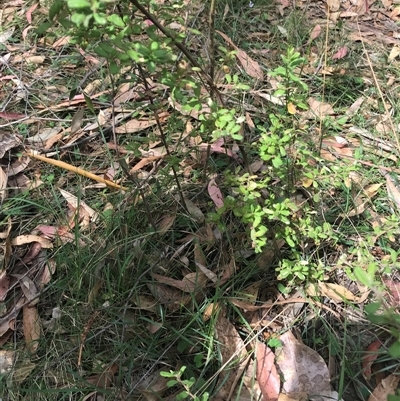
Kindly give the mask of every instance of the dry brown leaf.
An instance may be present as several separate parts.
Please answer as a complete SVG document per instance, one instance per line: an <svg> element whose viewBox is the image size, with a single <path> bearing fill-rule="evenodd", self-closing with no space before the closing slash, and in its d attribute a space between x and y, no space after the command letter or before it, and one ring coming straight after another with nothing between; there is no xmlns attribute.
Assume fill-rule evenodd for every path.
<svg viewBox="0 0 400 401"><path fill-rule="evenodd" d="M314 98L309 98L307 102L309 103L310 109L308 113L306 114L308 118L314 118L319 117L317 118L323 117L329 115L334 115L335 113L331 105L327 103L323 102L320 101Z"/></svg>
<svg viewBox="0 0 400 401"><path fill-rule="evenodd" d="M42 64L44 62L45 58L44 56L29 56L25 58L25 60L27 63L38 64Z"/></svg>
<svg viewBox="0 0 400 401"><path fill-rule="evenodd" d="M36 307L23 306L23 324L24 336L26 344L27 349L30 354L34 354L38 348L41 328L39 315Z"/></svg>
<svg viewBox="0 0 400 401"><path fill-rule="evenodd" d="M233 42L228 36L221 32L217 30L216 32L220 34L229 45L237 51L236 56L247 74L252 77L258 80L262 81L264 77L263 71L258 63L254 60L244 51L236 46Z"/></svg>
<svg viewBox="0 0 400 401"><path fill-rule="evenodd" d="M373 392L368 399L368 401L380 401L387 400L388 395L394 395L395 393L400 380L400 376L393 374L392 374L387 377L381 381L374 390Z"/></svg>
<svg viewBox="0 0 400 401"><path fill-rule="evenodd" d="M115 132L119 134L132 133L139 132L153 126L157 124L156 120L150 120L146 119L148 120L131 120L115 129Z"/></svg>
<svg viewBox="0 0 400 401"><path fill-rule="evenodd" d="M346 300L351 301L355 301L357 298L353 293L342 286L337 284L320 282L314 286L312 285L307 287L307 294L310 296L324 296L329 298L337 302L342 302Z"/></svg>
<svg viewBox="0 0 400 401"><path fill-rule="evenodd" d="M220 304L216 303L210 303L206 308L203 313L203 320L204 322L208 321L211 317L216 315L216 313L220 313L221 308Z"/></svg>

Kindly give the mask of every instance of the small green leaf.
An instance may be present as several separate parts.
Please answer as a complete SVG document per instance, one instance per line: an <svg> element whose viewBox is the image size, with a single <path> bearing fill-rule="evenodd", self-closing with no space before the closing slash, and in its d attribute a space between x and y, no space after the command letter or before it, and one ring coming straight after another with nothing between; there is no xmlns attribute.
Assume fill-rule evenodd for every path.
<svg viewBox="0 0 400 401"><path fill-rule="evenodd" d="M41 24L40 24L38 28L34 31L39 35L41 35L46 32L49 28L53 26L53 23L51 22L46 22Z"/></svg>
<svg viewBox="0 0 400 401"><path fill-rule="evenodd" d="M87 106L90 111L94 114L95 114L95 111L94 106L89 96L87 95L83 92L83 95Z"/></svg>
<svg viewBox="0 0 400 401"><path fill-rule="evenodd" d="M62 10L64 2L63 0L55 0L52 4L49 10L49 18L52 22L54 18L61 10Z"/></svg>
<svg viewBox="0 0 400 401"><path fill-rule="evenodd" d="M108 15L107 20L118 27L122 27L121 28L125 27L125 23L124 22L120 16L116 14L113 14L109 16Z"/></svg>
<svg viewBox="0 0 400 401"><path fill-rule="evenodd" d="M69 8L76 9L85 8L89 8L91 7L91 3L87 0L68 0L68 2L67 3Z"/></svg>

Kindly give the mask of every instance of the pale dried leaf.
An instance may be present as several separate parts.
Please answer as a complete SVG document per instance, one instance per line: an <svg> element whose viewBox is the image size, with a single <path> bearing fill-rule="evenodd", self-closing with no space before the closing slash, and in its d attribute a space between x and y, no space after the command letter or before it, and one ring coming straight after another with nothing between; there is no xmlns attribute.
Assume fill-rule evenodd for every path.
<svg viewBox="0 0 400 401"><path fill-rule="evenodd" d="M391 50L389 55L388 58L389 61L392 61L399 56L400 52L400 47L396 46L394 46Z"/></svg>
<svg viewBox="0 0 400 401"><path fill-rule="evenodd" d="M29 56L25 58L25 60L27 63L38 64L42 64L44 62L45 58L44 56Z"/></svg>
<svg viewBox="0 0 400 401"><path fill-rule="evenodd" d="M208 321L211 317L216 315L216 313L220 313L221 308L220 304L216 303L210 303L206 308L203 313L203 321Z"/></svg>
<svg viewBox="0 0 400 401"><path fill-rule="evenodd" d="M326 0L327 5L329 8L331 12L335 12L339 10L340 8L340 0Z"/></svg>
<svg viewBox="0 0 400 401"><path fill-rule="evenodd" d="M24 336L26 344L27 349L30 354L34 354L38 348L41 328L39 315L36 307L23 306L23 326Z"/></svg>
<svg viewBox="0 0 400 401"><path fill-rule="evenodd" d="M365 100L365 96L364 98L363 96L359 98L347 109L345 114L350 117L355 116L359 110L362 104Z"/></svg>
<svg viewBox="0 0 400 401"><path fill-rule="evenodd" d="M345 46L341 48L332 56L332 59L340 59L344 58L347 54L348 52L348 48Z"/></svg>
<svg viewBox="0 0 400 401"><path fill-rule="evenodd" d="M20 275L14 274L16 275L11 275L17 278L21 284L21 288L27 301L30 304L26 306L30 307L33 306L39 302L38 292L35 283L27 276Z"/></svg>
<svg viewBox="0 0 400 401"><path fill-rule="evenodd" d="M0 43L3 44L7 42L12 36L14 32L15 28L16 27L13 27L7 30L2 31L2 33L0 35Z"/></svg>
<svg viewBox="0 0 400 401"><path fill-rule="evenodd" d="M342 286L337 284L331 283L319 282L316 286L311 285L307 287L307 294L310 296L324 296L337 302L342 302L346 300L351 301L355 301L357 297L353 293Z"/></svg>

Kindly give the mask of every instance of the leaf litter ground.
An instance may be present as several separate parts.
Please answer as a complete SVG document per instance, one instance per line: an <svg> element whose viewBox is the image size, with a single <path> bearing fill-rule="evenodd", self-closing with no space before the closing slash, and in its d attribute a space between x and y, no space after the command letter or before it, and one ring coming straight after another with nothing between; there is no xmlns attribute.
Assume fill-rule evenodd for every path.
<svg viewBox="0 0 400 401"><path fill-rule="evenodd" d="M400 11L392 1L298 2L295 7L282 0L261 6L244 3L224 5L218 27L221 44L236 50L236 64L231 67L247 77L252 86L246 99L235 99L232 87L216 75L220 91L246 113L245 130L251 133L256 123L265 122L271 108L283 102L272 94L278 83L267 73L279 64L285 46L307 49L308 63L299 73L310 82L309 110L304 114L288 105L288 112L310 122L309 135L321 140L321 156L334 166L362 166L343 177L343 187L326 188L325 209L316 211L335 224L343 241L319 252L329 273L324 281L280 292L274 270L287 244L277 241L256 256L247 238L246 227L229 214L222 228L211 222L206 215L220 208L230 189L219 166L241 167L243 155L236 144L208 143L195 134L200 113L187 113L166 95L167 88L149 76L147 84L132 81L133 72L129 67L110 79L105 61L69 44L69 37L36 37L34 30L48 11L44 3L6 2L1 7L2 32L0 133L2 222L2 267L0 279L1 398L6 399L173 399L181 390L169 387L160 373L186 366L188 375L197 378L196 393L211 392L211 399L263 399L267 400L338 399L382 400L398 386L397 367L380 355L391 343L383 327L368 322L362 308L378 295L351 272L354 265L365 269L371 260L386 268L381 278L388 290L383 295L387 304L396 310L399 302L396 268L397 256L388 252L388 244L395 250L398 230L391 215L399 212L400 196L396 179L399 145L396 123L399 43L397 26ZM180 198L170 174L169 152L177 157L184 198ZM168 150L160 138L159 126L151 110L149 96L156 100L159 121L169 137ZM263 166L259 160L249 160L252 174L259 174ZM200 55L201 47L193 40L191 51ZM361 250L357 253L348 252L357 242ZM193 22L207 26L205 16Z"/></svg>

